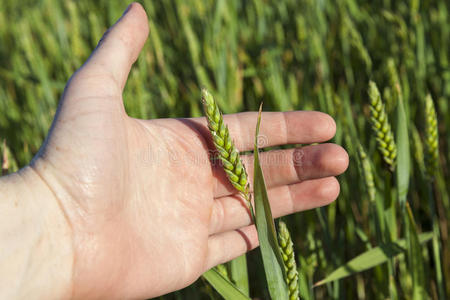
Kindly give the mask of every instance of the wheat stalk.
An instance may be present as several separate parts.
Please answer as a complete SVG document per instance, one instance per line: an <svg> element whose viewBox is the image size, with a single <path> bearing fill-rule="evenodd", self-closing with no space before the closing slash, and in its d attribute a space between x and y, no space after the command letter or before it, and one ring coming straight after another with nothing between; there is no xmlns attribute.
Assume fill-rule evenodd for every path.
<svg viewBox="0 0 450 300"><path fill-rule="evenodd" d="M396 158L397 152L397 148L394 140L393 135L384 106L378 88L374 82L370 81L369 84L369 88L368 92L370 100L370 112L371 116L370 120L372 125L373 132L375 133L377 142L378 148L381 153L384 160L388 165L392 172L395 168Z"/></svg>
<svg viewBox="0 0 450 300"><path fill-rule="evenodd" d="M411 129L411 133L413 150L413 155L418 165L419 170L423 173L426 173L426 169L424 161L424 151L423 144L421 140L420 136L416 127L413 125Z"/></svg>
<svg viewBox="0 0 450 300"><path fill-rule="evenodd" d="M278 225L278 242L282 255L285 269L287 278L285 278L288 285L289 291L289 299L292 300L300 298L299 297L298 273L295 258L292 239L286 225L283 221L280 221Z"/></svg>
<svg viewBox="0 0 450 300"><path fill-rule="evenodd" d="M431 178L433 178L438 169L439 155L438 129L436 113L433 101L431 95L427 94L425 101L425 141L426 155L425 155L427 175Z"/></svg>
<svg viewBox="0 0 450 300"><path fill-rule="evenodd" d="M253 211L251 203L251 198L249 190L248 176L240 157L239 152L235 146L230 136L228 127L225 125L222 114L214 98L206 89L202 89L202 101L209 129L211 133L215 147L217 150L219 159L221 160L224 169L230 182L241 194L244 198L248 207L252 213L253 217Z"/></svg>

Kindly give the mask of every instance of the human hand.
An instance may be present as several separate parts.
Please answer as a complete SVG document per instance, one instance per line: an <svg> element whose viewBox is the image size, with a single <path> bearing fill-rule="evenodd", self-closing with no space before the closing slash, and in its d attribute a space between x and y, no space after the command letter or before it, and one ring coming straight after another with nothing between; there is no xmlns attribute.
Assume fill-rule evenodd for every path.
<svg viewBox="0 0 450 300"><path fill-rule="evenodd" d="M123 106L122 93L128 74L148 35L147 17L142 7L134 2L115 25L107 32L87 62L76 72L67 85L48 137L41 150L30 165L29 171L37 174L54 196L65 217L73 245L72 283L67 292L74 298L143 298L154 297L189 285L208 269L220 263L233 259L258 245L256 231L246 207L227 180L221 167L212 165L209 160L211 146L205 118L141 120L128 117ZM340 186L334 177L347 169L348 157L342 147L332 144L321 144L294 149L272 151L261 154L262 165L269 191L273 213L276 217L328 204L337 198ZM322 142L332 138L335 132L335 123L328 115L317 112L265 112L262 117L261 134L264 138L264 147L287 144L302 144ZM238 149L245 151L253 148L256 113L250 112L224 116ZM243 159L252 180L252 155L245 155Z"/></svg>

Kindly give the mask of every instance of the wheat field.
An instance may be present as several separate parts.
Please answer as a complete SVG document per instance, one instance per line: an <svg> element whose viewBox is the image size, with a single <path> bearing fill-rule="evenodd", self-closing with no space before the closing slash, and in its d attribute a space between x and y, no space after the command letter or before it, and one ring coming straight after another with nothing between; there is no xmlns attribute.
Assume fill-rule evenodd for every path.
<svg viewBox="0 0 450 300"><path fill-rule="evenodd" d="M350 154L349 170L339 177L341 193L337 201L329 206L296 214L283 218L291 232L297 263L301 299L444 299L450 295L450 252L448 236L450 215L450 2L445 0L377 1L357 0L330 1L322 0L221 0L213 1L193 0L141 1L149 16L150 32L149 38L129 77L123 97L128 115L139 118L190 117L203 115L201 88L206 87L214 96L224 114L258 109L261 100L266 111L315 110L326 112L335 118L338 130L333 142L342 145ZM0 132L3 173L13 172L27 164L38 150L48 131L66 82L88 57L105 31L121 15L127 4L121 1L0 0ZM254 250L247 256L251 297L269 299L258 250ZM191 286L160 299L220 299L220 295L203 278ZM368 251L378 259L385 257L378 265L367 267L367 258L341 270L342 278L314 286L353 258ZM386 245L397 245L391 253L376 247ZM374 101L374 86L379 92L379 101Z"/></svg>

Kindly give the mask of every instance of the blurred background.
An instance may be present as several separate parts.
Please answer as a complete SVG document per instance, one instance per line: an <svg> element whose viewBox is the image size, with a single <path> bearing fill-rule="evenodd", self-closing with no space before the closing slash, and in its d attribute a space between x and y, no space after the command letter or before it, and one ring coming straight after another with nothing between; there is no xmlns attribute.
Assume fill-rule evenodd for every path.
<svg viewBox="0 0 450 300"><path fill-rule="evenodd" d="M445 0L378 1L356 0L329 1L323 0L219 0L215 1L193 0L141 1L149 17L150 35L138 60L132 70L123 96L128 115L139 118L188 117L201 116L200 87L207 87L217 99L224 113L256 110L263 100L265 111L318 110L328 113L336 119L338 130L333 141L346 148L350 156L350 168L340 177L341 193L338 201L327 207L301 213L284 218L293 234L304 299L385 299L391 296L388 286L395 285L399 299L411 298L414 280L401 253L395 262L395 278L390 280L384 264L313 289L312 285L352 258L378 245L375 222L371 216L373 201L382 201L386 193L395 193L395 187L386 184L385 177L388 171L378 150L369 119L370 102L367 92L369 79L375 81L379 88L390 120L395 121L396 100L387 66L389 60L395 64L405 104L411 153L410 187L408 195L419 233L438 230L437 245L440 254L441 276L435 271L437 267L433 254L436 249L430 242L422 244L424 287L427 297L445 299L445 287L449 290L450 254L448 243L449 198L450 122L449 103L450 95L450 3ZM119 18L128 3L117 1L0 0L0 132L3 173L12 172L28 163L41 145L50 125L65 84L75 70L83 64L107 28ZM439 164L432 181L426 178L424 168L425 96L431 94L437 113L439 140ZM253 297L268 298L257 250L249 254L250 292ZM192 286L162 298L167 299L221 299L202 278ZM373 173L374 187L368 187L358 150L358 143L364 148ZM398 217L399 238L405 237ZM431 185L432 197L428 192Z"/></svg>

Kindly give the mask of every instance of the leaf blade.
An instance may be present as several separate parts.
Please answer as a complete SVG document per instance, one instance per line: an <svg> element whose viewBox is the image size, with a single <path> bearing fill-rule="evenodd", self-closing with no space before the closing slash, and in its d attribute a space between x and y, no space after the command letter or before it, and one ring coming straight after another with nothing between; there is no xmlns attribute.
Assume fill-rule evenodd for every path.
<svg viewBox="0 0 450 300"><path fill-rule="evenodd" d="M407 245L405 238L391 243L384 244L369 250L357 256L349 261L344 265L331 272L328 276L314 285L316 287L332 281L338 280L352 275L369 269L385 262L392 257L396 256L404 252ZM434 233L430 232L419 234L419 242L424 243L432 239Z"/></svg>
<svg viewBox="0 0 450 300"><path fill-rule="evenodd" d="M397 179L397 184L398 198L400 203L400 207L404 209L408 192L409 185L410 167L410 154L409 143L408 128L408 124L405 112L404 105L402 97L399 97L399 100L397 110L397 129L396 133L397 147L397 167L396 171Z"/></svg>
<svg viewBox="0 0 450 300"><path fill-rule="evenodd" d="M249 296L249 286L248 277L247 262L246 255L244 254L232 260L229 264L230 264L231 274L231 279L238 289L242 291L246 296Z"/></svg>
<svg viewBox="0 0 450 300"><path fill-rule="evenodd" d="M227 300L231 300L235 299L240 300L249 300L250 298L245 295L234 285L225 278L216 270L213 268L206 272L202 275L214 288L219 294Z"/></svg>
<svg viewBox="0 0 450 300"><path fill-rule="evenodd" d="M260 127L262 103L259 110L258 119L256 129L254 151L254 184L255 222L258 233L258 237L260 244L260 249L263 261L269 292L272 299L276 300L280 299L284 300L289 298L288 288L285 279L285 273L283 261L278 245L277 236L268 198L267 191L263 175L259 160L257 141Z"/></svg>
<svg viewBox="0 0 450 300"><path fill-rule="evenodd" d="M425 299L429 297L426 295L425 286L425 280L424 275L425 271L423 265L423 261L422 250L420 246L420 241L416 225L412 211L408 202L406 204L407 240L408 245L407 249L407 253L409 265L409 271L411 272L413 283L413 292L412 299Z"/></svg>

